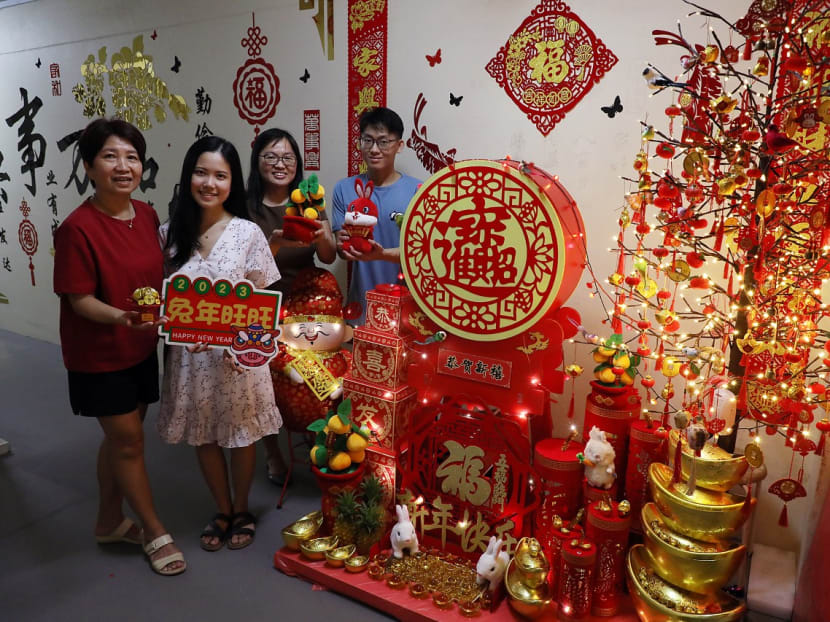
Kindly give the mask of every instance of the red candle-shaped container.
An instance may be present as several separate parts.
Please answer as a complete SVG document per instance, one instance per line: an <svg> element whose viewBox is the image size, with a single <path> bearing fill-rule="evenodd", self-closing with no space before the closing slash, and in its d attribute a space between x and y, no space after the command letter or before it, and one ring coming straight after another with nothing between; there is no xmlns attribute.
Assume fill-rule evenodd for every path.
<svg viewBox="0 0 830 622"><path fill-rule="evenodd" d="M609 489L605 489L592 486L588 484L587 480L583 479L583 497L585 505L587 505L607 498L616 499L618 494L619 489L618 480L615 480L611 487Z"/></svg>
<svg viewBox="0 0 830 622"><path fill-rule="evenodd" d="M631 507L626 501L620 503L600 501L589 505L586 528L586 536L595 544L597 551L596 566L594 572L594 582L592 606L592 613L597 616L612 616L617 612L623 587L624 575L624 562L631 521Z"/></svg>
<svg viewBox="0 0 830 622"><path fill-rule="evenodd" d="M629 501L631 508L631 513L634 517L631 527L635 532L642 532L640 513L642 507L649 500L648 468L651 463L664 461L666 446L663 438L657 437L658 423L645 420L639 420L632 423L631 427L628 450L628 458L625 479L624 497Z"/></svg>
<svg viewBox="0 0 830 622"><path fill-rule="evenodd" d="M536 514L536 537L541 540L539 532L549 528L553 516L557 515L566 520L571 519L582 505L582 491L581 486L583 467L576 456L585 449L583 443L570 439L549 438L536 443L534 450L534 466L541 480L540 484L542 503Z"/></svg>
<svg viewBox="0 0 830 622"><path fill-rule="evenodd" d="M549 540L545 542L540 541L543 547L544 551L550 562L551 572L550 582L551 586L551 593L555 595L558 593L558 589L560 574L561 552L564 544L576 538L580 538L584 535L581 525L566 525L557 517L554 522L553 528L548 532Z"/></svg>
<svg viewBox="0 0 830 622"><path fill-rule="evenodd" d="M558 590L558 615L561 620L573 621L586 619L591 614L594 568L597 555L597 547L588 540L578 540L574 539L565 543L562 548L559 574L560 578Z"/></svg>
<svg viewBox="0 0 830 622"><path fill-rule="evenodd" d="M592 390L586 401L585 417L583 427L583 438L586 442L589 438L590 430L595 426L606 433L608 440L615 449L615 468L618 480L623 481L625 471L629 430L631 423L639 418L641 410L641 404L638 392L632 387L607 387L596 381L591 381Z"/></svg>

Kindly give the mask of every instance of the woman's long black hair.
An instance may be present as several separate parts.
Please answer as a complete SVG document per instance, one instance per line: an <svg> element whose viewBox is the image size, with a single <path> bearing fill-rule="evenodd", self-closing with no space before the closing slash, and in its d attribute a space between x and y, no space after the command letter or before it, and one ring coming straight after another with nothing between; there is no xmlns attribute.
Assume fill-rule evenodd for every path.
<svg viewBox="0 0 830 622"><path fill-rule="evenodd" d="M230 193L223 205L225 210L232 215L249 220L245 202L245 193L240 159L236 148L226 139L216 136L205 136L194 143L188 150L185 156L180 177L178 198L170 217L168 234L164 252L168 259L168 264L174 269L181 267L200 246L198 240L202 214L202 209L193 198L191 190L191 179L200 155L207 152L218 152L229 165L231 177L231 186Z"/></svg>
<svg viewBox="0 0 830 622"><path fill-rule="evenodd" d="M273 128L260 133L253 143L252 148L247 190L248 204L249 213L255 215L262 216L262 202L265 192L264 185L259 170L259 157L264 149L273 143L284 139L288 141L297 160L297 166L295 175L290 184L289 193L298 187L303 178L303 161L301 152L295 138L288 132L278 128Z"/></svg>

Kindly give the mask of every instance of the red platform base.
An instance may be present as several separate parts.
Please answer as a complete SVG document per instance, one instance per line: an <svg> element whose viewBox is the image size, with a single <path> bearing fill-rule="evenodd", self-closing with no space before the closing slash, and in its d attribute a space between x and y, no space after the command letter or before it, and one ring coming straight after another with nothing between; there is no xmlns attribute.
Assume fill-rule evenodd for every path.
<svg viewBox="0 0 830 622"><path fill-rule="evenodd" d="M471 620L461 614L456 606L451 610L439 610L430 599L416 599L405 589L391 589L385 582L371 579L366 572L351 574L340 568L331 568L322 561L308 561L297 553L284 548L274 553L274 567L287 575L300 577L364 603L403 622L457 622ZM638 618L629 599L625 597L619 614L609 617L587 617L583 622L637 622ZM494 612L482 612L473 619L486 619L494 622L524 620L510 608L505 599ZM535 619L545 622L558 621L556 607L552 605L543 615Z"/></svg>

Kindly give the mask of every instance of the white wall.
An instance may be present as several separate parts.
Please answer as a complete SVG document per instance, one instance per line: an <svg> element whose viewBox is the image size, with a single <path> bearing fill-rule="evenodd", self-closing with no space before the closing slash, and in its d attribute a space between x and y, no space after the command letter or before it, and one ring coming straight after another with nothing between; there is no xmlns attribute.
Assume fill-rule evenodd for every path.
<svg viewBox="0 0 830 622"><path fill-rule="evenodd" d="M281 126L301 136L302 109L319 108L322 114L322 168L319 178L329 187L346 172L346 0L335 0L335 60L325 60L310 11L299 11L297 0L254 1L178 0L174 2L118 0L40 0L0 10L0 119L5 119L21 106L18 86L44 101L35 127L48 141L45 166L37 172L37 196L34 200L23 188L16 130L0 120L0 149L5 159L0 170L13 178L0 185L10 196L0 220L9 244L0 244L0 257L10 257L13 273L0 269L0 290L11 302L0 306L0 328L57 342L57 300L51 292L50 211L45 204L50 190L56 193L60 221L82 201L74 188L62 189L70 170L71 152L59 153L55 141L88 122L70 91L81 80L80 64L105 44L110 54L143 33L145 53L153 56L157 74L195 109L194 93L202 85L214 100L211 115L192 114L188 122L169 119L145 132L150 154L160 163L156 189L136 196L154 202L163 221L182 158L200 122L236 143L245 162L253 132L232 107L232 82L247 53L239 44L250 24L252 9L269 42L262 55L273 64L280 79L281 101L269 126ZM670 73L678 72L679 47L654 47L651 29L673 29L678 18L688 39L705 43L706 26L681 0L581 0L570 5L620 60L547 137L543 137L483 68L537 3L533 0L390 0L387 104L399 112L409 135L416 97L422 91L429 102L420 121L428 125L430 139L446 150L455 146L458 159L511 157L530 161L558 176L579 204L586 223L590 258L598 279L614 272L614 257L606 251L617 231L617 214L627 188L619 178L632 172L631 163L638 149L641 118L665 128L669 94L652 99L640 75L647 60ZM780 502L764 493L756 516L758 541L798 550L805 536L805 524L814 496L790 503L790 529L776 526ZM28 260L17 243L18 206L23 196L34 207L31 217L40 237L40 247L34 259L37 287L30 286ZM585 325L595 333L609 332L599 322L605 317L599 304L580 286L569 303L582 313ZM768 445L769 483L785 475L790 452L774 453ZM711 3L733 21L743 14L749 1L723 0ZM398 159L401 171L423 178L427 176L410 149ZM63 96L52 97L47 66L60 62ZM625 110L610 120L599 109L612 103L619 94ZM814 489L818 458L808 458L805 486ZM423 57L441 47L443 62L431 69ZM587 377L577 385L580 412L587 392ZM45 187L47 170L54 170L60 185ZM449 92L465 97L460 107L448 106ZM183 64L178 75L169 70L176 54ZM297 79L307 67L312 77L306 86ZM577 357L590 370L587 351Z"/></svg>

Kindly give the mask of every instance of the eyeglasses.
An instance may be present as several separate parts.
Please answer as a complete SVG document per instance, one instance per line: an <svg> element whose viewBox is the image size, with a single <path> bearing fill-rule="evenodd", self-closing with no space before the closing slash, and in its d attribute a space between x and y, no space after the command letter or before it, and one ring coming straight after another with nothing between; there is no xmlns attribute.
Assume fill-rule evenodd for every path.
<svg viewBox="0 0 830 622"><path fill-rule="evenodd" d="M394 145L399 142L399 139L380 138L376 139L366 135L360 137L360 146L364 149L369 150L376 144L381 151L385 151L389 149Z"/></svg>
<svg viewBox="0 0 830 622"><path fill-rule="evenodd" d="M275 165L280 162L287 167L295 165L298 159L293 155L289 154L285 155L279 155L272 153L267 153L259 156L261 158L269 165Z"/></svg>

